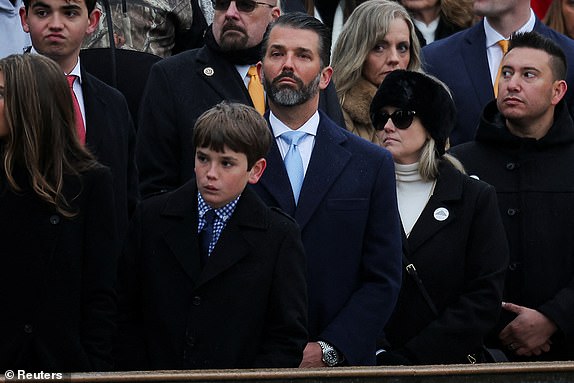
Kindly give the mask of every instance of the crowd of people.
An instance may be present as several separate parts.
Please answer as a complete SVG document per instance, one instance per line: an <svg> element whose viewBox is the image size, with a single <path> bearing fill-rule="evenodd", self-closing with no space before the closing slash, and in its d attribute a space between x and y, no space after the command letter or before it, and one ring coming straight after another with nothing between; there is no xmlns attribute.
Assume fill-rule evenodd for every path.
<svg viewBox="0 0 574 383"><path fill-rule="evenodd" d="M0 211L4 218L0 231L5 246L0 259L1 307L11 307L0 318L0 368L61 372L126 370L370 366L554 360L574 360L574 173L574 90L574 40L569 39L569 1L553 0L543 23L528 0L394 1L211 0L97 4L95 0L22 0L0 0L11 12L11 24L0 24ZM86 71L81 48L110 46L162 56L145 74L143 95L126 94ZM11 45L3 45L4 28L15 31ZM135 124L129 109L134 103L141 104Z"/></svg>

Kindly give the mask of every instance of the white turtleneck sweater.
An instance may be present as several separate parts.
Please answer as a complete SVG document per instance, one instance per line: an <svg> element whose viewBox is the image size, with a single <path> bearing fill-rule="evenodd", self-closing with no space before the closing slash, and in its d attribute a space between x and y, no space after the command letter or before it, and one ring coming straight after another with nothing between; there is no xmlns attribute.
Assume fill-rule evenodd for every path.
<svg viewBox="0 0 574 383"><path fill-rule="evenodd" d="M434 187L434 181L430 181L426 182L422 180L419 171L419 162L406 165L395 163L396 185L397 191L398 207L404 230L407 236L409 235L432 194Z"/></svg>

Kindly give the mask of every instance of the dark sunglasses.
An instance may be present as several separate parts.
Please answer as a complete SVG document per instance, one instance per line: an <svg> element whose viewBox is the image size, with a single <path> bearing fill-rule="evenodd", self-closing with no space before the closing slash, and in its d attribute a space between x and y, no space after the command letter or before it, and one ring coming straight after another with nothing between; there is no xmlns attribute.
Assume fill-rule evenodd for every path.
<svg viewBox="0 0 574 383"><path fill-rule="evenodd" d="M273 5L262 2L251 0L212 0L213 6L215 10L220 11L225 11L229 8L231 1L235 1L236 7L240 12L249 13L254 11L257 6L262 5L269 6L267 7L273 8Z"/></svg>
<svg viewBox="0 0 574 383"><path fill-rule="evenodd" d="M373 119L373 123L376 130L382 131L388 120L391 119L395 127L402 130L407 129L411 125L416 114L416 111L412 111L399 109L391 114L384 112L380 111L375 114Z"/></svg>

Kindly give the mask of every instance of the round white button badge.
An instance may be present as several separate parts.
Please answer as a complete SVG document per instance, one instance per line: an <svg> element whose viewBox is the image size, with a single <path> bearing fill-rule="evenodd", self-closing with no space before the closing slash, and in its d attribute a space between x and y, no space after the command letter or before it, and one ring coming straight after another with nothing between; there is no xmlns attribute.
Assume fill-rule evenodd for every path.
<svg viewBox="0 0 574 383"><path fill-rule="evenodd" d="M443 221L447 219L449 215L449 211L446 208L442 207L441 208L437 208L434 212L434 218L438 221Z"/></svg>

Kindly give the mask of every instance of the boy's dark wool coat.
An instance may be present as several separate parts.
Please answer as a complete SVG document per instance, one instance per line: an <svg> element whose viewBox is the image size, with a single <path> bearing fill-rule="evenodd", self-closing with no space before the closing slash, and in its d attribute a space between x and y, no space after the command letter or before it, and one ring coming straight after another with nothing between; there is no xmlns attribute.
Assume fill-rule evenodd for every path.
<svg viewBox="0 0 574 383"><path fill-rule="evenodd" d="M297 224L286 215L264 205L254 192L248 189L243 192L232 216L227 223L205 267L201 270L198 243L197 189L194 178L175 191L145 200L135 214L130 230L127 249L120 271L120 329L117 351L119 369L193 369L298 367L307 341L307 303L304 253Z"/></svg>

